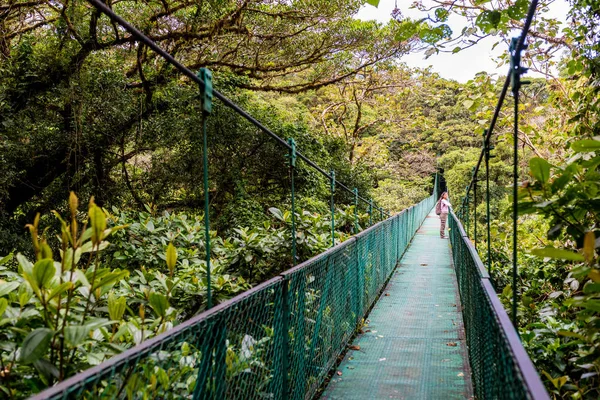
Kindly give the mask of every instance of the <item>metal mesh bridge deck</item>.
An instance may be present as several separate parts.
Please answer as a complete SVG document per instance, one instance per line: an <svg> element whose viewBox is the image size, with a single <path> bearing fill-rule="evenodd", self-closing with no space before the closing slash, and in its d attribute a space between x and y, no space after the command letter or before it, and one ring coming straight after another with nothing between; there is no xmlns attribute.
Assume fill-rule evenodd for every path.
<svg viewBox="0 0 600 400"><path fill-rule="evenodd" d="M380 298L367 318L366 323L332 378L323 395L322 399L467 399L472 397L472 390L468 357L455 272L453 267L449 240L439 238L439 218L431 211L418 231Z"/></svg>

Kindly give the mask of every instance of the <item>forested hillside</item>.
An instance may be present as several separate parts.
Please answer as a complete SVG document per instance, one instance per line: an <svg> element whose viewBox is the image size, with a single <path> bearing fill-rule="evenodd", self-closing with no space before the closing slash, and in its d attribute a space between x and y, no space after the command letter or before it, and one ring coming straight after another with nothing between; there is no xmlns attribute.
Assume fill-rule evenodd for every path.
<svg viewBox="0 0 600 400"><path fill-rule="evenodd" d="M100 362L205 310L207 295L202 177L202 106L198 87L152 51L83 0L9 0L0 5L0 256L0 302L0 393L8 398L23 398ZM521 24L529 3L523 0L422 1L412 5L422 12L423 20L406 19L398 9L387 24L355 19L363 1L166 0L162 1L107 1L111 8L191 69L210 68L215 87L283 139L294 138L300 151L337 179L394 214L430 195L436 170L444 173L453 205L458 208L478 157L504 78L482 72L465 84L443 78L429 69L412 68L402 61L408 53L459 52L491 36L503 47ZM566 24L551 17L545 1L533 23L524 63L538 74L521 91L519 144L520 196L520 287L510 286L512 147L512 116L509 104L502 110L493 139L494 157L491 162L492 277L507 308L515 288L519 295L519 331L526 347L554 398L595 399L600 396L600 274L597 255L600 166L598 131L598 1L573 0ZM289 228L291 223L290 174L288 151L216 99L208 123L212 283L214 302L221 302L331 247L330 182L300 160L295 171L298 259L292 260ZM335 194L335 243L340 243L383 216L377 211L370 218L364 202L355 210L353 195L338 190ZM486 222L484 197L479 193L476 217L482 227ZM464 29L453 32L447 22L454 15L463 16ZM483 240L479 255L487 257Z"/></svg>

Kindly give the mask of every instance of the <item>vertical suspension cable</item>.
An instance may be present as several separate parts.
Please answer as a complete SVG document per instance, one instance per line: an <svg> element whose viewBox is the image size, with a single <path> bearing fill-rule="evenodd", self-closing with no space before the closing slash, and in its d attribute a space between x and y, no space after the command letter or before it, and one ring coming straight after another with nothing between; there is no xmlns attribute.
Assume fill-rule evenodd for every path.
<svg viewBox="0 0 600 400"><path fill-rule="evenodd" d="M206 254L205 258L206 264L207 288L207 309L212 308L211 273L211 257L210 234L209 200L208 169L208 159L207 154L208 150L207 139L207 117L204 112L202 116L203 134L203 186L204 190L205 236L205 248Z"/></svg>
<svg viewBox="0 0 600 400"><path fill-rule="evenodd" d="M478 238L477 235L477 181L477 172L474 167L473 170L473 178L474 186L473 184L474 197L473 201L474 221L474 244L476 251L477 249Z"/></svg>
<svg viewBox="0 0 600 400"><path fill-rule="evenodd" d="M513 324L517 327L517 302L518 292L517 288L518 262L517 246L518 234L517 230L518 208L518 121L519 91L522 83L524 84L529 82L521 82L520 76L528 70L525 68L521 67L521 56L520 51L528 46L524 44L521 49L518 45L519 42L524 43L524 39L523 37L520 38L512 38L510 47L511 59L511 68L512 90L514 101L514 121L513 144L513 199L512 203L513 211L512 215L513 221L513 257L512 284L513 288L512 309L512 316Z"/></svg>
<svg viewBox="0 0 600 400"><path fill-rule="evenodd" d="M359 225L358 220L358 192L357 188L353 188L354 198L354 234L358 233L359 228L358 230Z"/></svg>
<svg viewBox="0 0 600 400"><path fill-rule="evenodd" d="M334 201L335 187L335 171L331 170L330 175L331 173L331 197L330 201L331 215L331 246L334 247L335 245L335 205Z"/></svg>
<svg viewBox="0 0 600 400"><path fill-rule="evenodd" d="M292 244L292 265L295 266L297 258L296 253L297 252L296 245L296 227L295 204L295 179L296 153L296 146L295 141L292 137L288 139L289 147L289 166L290 170L291 192L291 214L292 224L291 228Z"/></svg>
<svg viewBox="0 0 600 400"><path fill-rule="evenodd" d="M486 154L485 155L486 179L486 211L487 233L487 264L488 274L491 274L491 245L490 206L490 199L489 176L489 169L490 147L490 143L489 138L487 135L487 129L484 132L484 145Z"/></svg>
<svg viewBox="0 0 600 400"><path fill-rule="evenodd" d="M514 91L514 123L513 158L513 216L513 269L512 274L513 294L512 315L513 323L516 327L517 321L517 264L518 260L517 249L517 236L518 200L517 196L518 192L517 186L518 184L518 106L519 94L518 89Z"/></svg>
<svg viewBox="0 0 600 400"><path fill-rule="evenodd" d="M201 89L202 101L202 120L203 142L203 178L204 200L204 205L205 245L206 256L205 257L206 265L207 287L207 309L212 308L211 267L210 219L209 208L208 155L207 130L207 117L212 111L212 101L213 97L212 80L212 72L206 68L201 68L198 73L198 77L204 83Z"/></svg>
<svg viewBox="0 0 600 400"><path fill-rule="evenodd" d="M466 231L467 237L469 236L470 226L470 221L469 202L469 189L467 186L467 190L465 200L466 207L465 208L466 218L465 216L467 226L467 230Z"/></svg>

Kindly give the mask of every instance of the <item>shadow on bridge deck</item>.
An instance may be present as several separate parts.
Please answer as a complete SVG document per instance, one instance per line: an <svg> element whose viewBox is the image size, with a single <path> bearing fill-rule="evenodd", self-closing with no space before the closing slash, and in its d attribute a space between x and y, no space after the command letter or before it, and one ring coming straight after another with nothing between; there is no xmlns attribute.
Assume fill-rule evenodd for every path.
<svg viewBox="0 0 600 400"><path fill-rule="evenodd" d="M379 300L369 315L362 334L357 337L322 395L321 399L467 399L472 397L472 390L460 303L454 269L452 265L449 240L439 238L439 218L432 211L417 233Z"/></svg>

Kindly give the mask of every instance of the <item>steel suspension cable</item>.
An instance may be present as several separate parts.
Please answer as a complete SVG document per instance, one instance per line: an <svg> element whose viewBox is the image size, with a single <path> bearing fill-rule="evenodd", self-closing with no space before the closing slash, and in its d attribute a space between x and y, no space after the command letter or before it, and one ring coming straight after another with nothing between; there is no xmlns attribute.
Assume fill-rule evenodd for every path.
<svg viewBox="0 0 600 400"><path fill-rule="evenodd" d="M489 176L489 169L490 149L491 151L489 139L486 134L487 130L483 132L485 137L484 143L486 154L485 153L486 176L486 211L487 233L487 265L488 273L491 273L491 247L490 210L490 199Z"/></svg>

